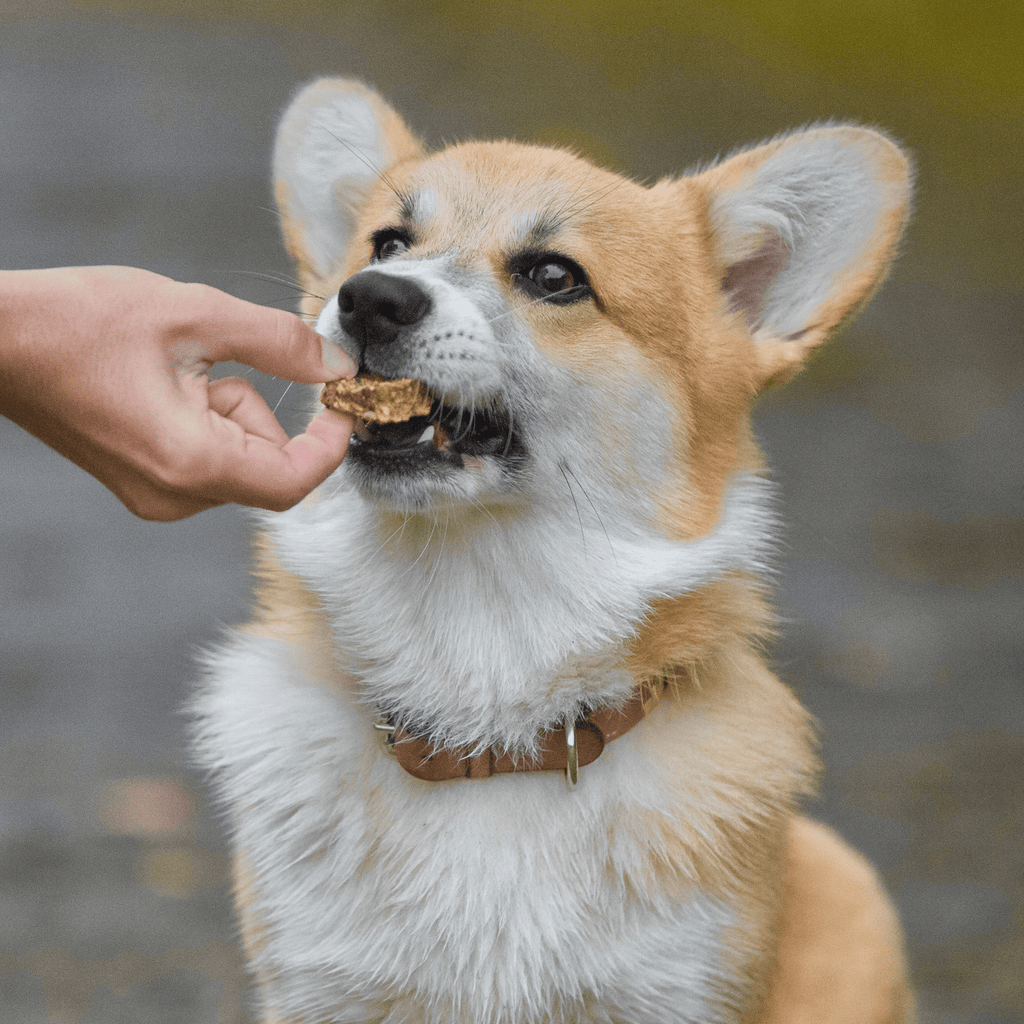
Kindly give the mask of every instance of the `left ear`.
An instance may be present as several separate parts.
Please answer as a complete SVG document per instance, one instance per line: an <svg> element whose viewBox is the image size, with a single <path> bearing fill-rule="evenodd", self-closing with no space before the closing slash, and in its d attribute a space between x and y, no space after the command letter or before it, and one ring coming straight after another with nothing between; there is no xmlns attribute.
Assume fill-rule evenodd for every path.
<svg viewBox="0 0 1024 1024"><path fill-rule="evenodd" d="M741 312L754 339L760 385L789 378L801 369L810 353L869 299L886 275L910 211L911 171L908 159L895 144L879 132L852 126L820 127L782 137L735 155L690 180L705 188L714 256L721 275L721 286L730 309Z"/></svg>

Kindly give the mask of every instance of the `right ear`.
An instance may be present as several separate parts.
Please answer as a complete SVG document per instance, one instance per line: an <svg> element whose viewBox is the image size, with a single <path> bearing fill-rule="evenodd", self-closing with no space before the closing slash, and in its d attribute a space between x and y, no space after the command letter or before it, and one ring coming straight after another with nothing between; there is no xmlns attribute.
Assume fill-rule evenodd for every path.
<svg viewBox="0 0 1024 1024"><path fill-rule="evenodd" d="M277 132L273 165L276 195L285 246L295 261L303 286L314 292L339 268L351 241L358 210L375 182L395 163L422 155L423 149L396 112L362 83L341 78L321 78L301 88L286 110Z"/></svg>
<svg viewBox="0 0 1024 1024"><path fill-rule="evenodd" d="M752 337L759 385L787 379L802 369L809 355L864 304L885 277L909 214L912 182L911 164L897 145L877 131L850 125L824 125L781 136L760 146L740 152L692 179L705 187L713 250L721 273L722 290L730 309L741 314Z"/></svg>

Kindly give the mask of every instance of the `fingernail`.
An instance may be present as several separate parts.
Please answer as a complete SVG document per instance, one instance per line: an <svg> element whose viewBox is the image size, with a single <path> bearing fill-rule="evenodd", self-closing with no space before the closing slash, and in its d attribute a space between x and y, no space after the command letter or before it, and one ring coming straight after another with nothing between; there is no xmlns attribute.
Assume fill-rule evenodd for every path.
<svg viewBox="0 0 1024 1024"><path fill-rule="evenodd" d="M357 365L354 360L337 345L328 339L321 336L322 358L324 364L339 376L345 376L350 377L355 375L358 369Z"/></svg>

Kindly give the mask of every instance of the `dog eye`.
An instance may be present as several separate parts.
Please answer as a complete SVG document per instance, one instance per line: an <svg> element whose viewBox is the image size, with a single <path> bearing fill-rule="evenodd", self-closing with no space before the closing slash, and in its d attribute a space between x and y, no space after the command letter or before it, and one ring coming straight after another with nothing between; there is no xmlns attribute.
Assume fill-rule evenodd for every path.
<svg viewBox="0 0 1024 1024"><path fill-rule="evenodd" d="M584 269L576 262L557 254L528 255L524 254L513 259L509 268L513 279L528 295L557 304L568 304L595 297Z"/></svg>
<svg viewBox="0 0 1024 1024"><path fill-rule="evenodd" d="M376 262L388 259L407 251L411 246L411 239L405 232L397 229L381 229L372 235L373 252L372 261Z"/></svg>
<svg viewBox="0 0 1024 1024"><path fill-rule="evenodd" d="M570 267L559 261L552 261L537 264L529 271L527 276L539 287L544 291L553 293L565 291L575 286L576 282Z"/></svg>

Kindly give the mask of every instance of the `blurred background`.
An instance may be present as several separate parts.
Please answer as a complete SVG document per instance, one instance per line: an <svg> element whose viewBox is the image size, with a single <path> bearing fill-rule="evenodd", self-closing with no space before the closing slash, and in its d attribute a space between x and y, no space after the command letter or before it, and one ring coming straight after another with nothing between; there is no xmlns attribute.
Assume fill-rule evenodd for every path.
<svg viewBox="0 0 1024 1024"><path fill-rule="evenodd" d="M793 126L833 117L883 126L914 153L919 183L915 218L892 278L858 322L795 383L762 399L756 423L782 491L789 528L778 597L786 632L774 655L779 670L821 720L827 766L822 797L808 809L836 827L878 865L903 917L924 1022L966 1024L1024 1021L1024 298L1022 13L1018 4L859 0L828 6L803 0L691 2L291 2L287 0L4 0L0 23L0 268L123 263L213 285L260 303L293 306L293 289L264 278L291 273L278 240L267 168L276 117L298 82L317 73L342 73L372 81L430 144L479 135L571 144L611 168L651 181ZM249 518L228 507L173 525L138 522L91 478L4 420L0 427L0 1020L23 1023L249 1022L251 1010L226 885L227 847L198 775L189 767L183 715L196 653L247 612ZM283 382L265 377L259 387L291 430L299 413Z"/></svg>

